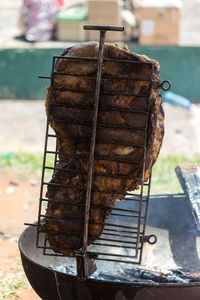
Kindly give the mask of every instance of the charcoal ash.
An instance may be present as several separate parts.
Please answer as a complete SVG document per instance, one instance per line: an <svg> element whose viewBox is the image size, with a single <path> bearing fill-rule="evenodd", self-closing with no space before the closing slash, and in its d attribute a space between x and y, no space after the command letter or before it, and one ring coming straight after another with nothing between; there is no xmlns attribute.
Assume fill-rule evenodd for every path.
<svg viewBox="0 0 200 300"><path fill-rule="evenodd" d="M188 274L183 271L179 270L169 270L168 273L163 273L145 269L138 268L134 268L128 269L127 268L122 271L118 270L118 276L106 274L101 272L98 273L98 276L95 276L95 279L112 281L116 281L134 283L151 283L155 284L155 283L159 284L166 283L178 283L185 284L197 282L200 282L200 277L193 275L192 277L188 272Z"/></svg>
<svg viewBox="0 0 200 300"><path fill-rule="evenodd" d="M195 283L200 282L200 278L199 274L192 274L192 275L184 270L178 269L158 271L141 268L140 267L128 268L123 264L118 264L116 268L116 264L106 264L106 262L102 262L96 261L98 267L95 273L90 277L91 279L107 281L112 282L133 283L154 284L168 284L172 283L183 284ZM67 274L67 275L76 276L76 266L75 259L71 259L71 264L65 265L67 266L62 265L55 267L49 267L59 272Z"/></svg>
<svg viewBox="0 0 200 300"><path fill-rule="evenodd" d="M133 268L135 269L125 269L125 273L126 273L128 278L130 278L131 282L135 278L143 280L150 281L154 283L180 283L184 284L195 282L200 282L200 278L196 277L192 277L188 274L183 271L179 270L171 270L170 269L168 273L163 273L150 270L143 269L137 268Z"/></svg>

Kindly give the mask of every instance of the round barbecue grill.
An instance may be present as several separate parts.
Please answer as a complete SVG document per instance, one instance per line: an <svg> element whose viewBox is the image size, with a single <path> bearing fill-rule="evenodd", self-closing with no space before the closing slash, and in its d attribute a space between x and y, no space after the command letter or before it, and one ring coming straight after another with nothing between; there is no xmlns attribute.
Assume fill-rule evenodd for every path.
<svg viewBox="0 0 200 300"><path fill-rule="evenodd" d="M145 115L145 126L140 128L121 124L105 124L97 122L100 109L117 111L116 107L103 107L99 105L101 82L101 73L104 60L103 56L105 35L107 30L124 30L120 27L86 25L84 29L100 30L99 58L83 57L55 56L53 60L51 77L42 77L51 80L50 95L47 112L47 122L38 219L35 224L26 224L30 226L22 234L19 241L19 245L22 261L26 275L34 289L43 300L73 300L78 299L82 300L147 299L197 299L200 287L200 252L199 237L193 217L184 194L178 195L162 195L150 196L151 175L148 180L144 181L147 145L147 135L150 117L150 100L152 89L159 89L168 90L171 82L165 81L161 82L153 81L153 61L141 61L110 59L116 63L127 63L137 70L144 67L148 70L146 78L128 78L137 81L144 81L148 88L146 93L128 95L134 98L145 99L147 105L144 111L126 109L122 110L132 114L133 119L137 113ZM50 111L53 106L69 108L66 104L52 103L52 97L54 90L59 90L54 85L54 76L72 76L65 72L57 72L56 65L59 59L77 61L84 60L97 62L96 87L94 94L93 119L92 125L76 121L75 125L90 126L91 130L90 148L86 188L72 183L48 182L45 176L46 169L54 173L58 170L59 160L62 155L58 147L57 139L66 139L67 137L50 131L49 124L58 122L71 124L71 120L53 118ZM114 160L118 162L138 165L142 166L141 178L134 178L140 181L140 188L135 192L127 192L108 190L101 192L119 195L120 200L116 200L115 205L103 224L102 234L94 240L88 242L92 193L95 190L93 186L94 159ZM57 220L62 217L44 211L52 203L73 207L82 206L84 210L84 219L81 249L59 248L53 247L47 235L58 233L45 228L43 224L49 220ZM95 149L98 126L103 127L125 128L132 131L142 131L143 144L135 144L112 141L107 143L120 144L143 149L141 160L128 160L124 158L108 157L96 157ZM85 203L74 203L47 197L46 190L48 186L61 187L68 191L72 189L84 190L86 194ZM135 179L121 175L99 173L100 176ZM80 170L66 168L62 171L74 173L80 172ZM55 142L53 148L48 149L49 141L52 137ZM48 165L48 155L53 155L53 165ZM68 153L69 157L77 157L82 154ZM67 218L74 219L69 208ZM123 77L112 77L113 81ZM84 105L80 108L84 110Z"/></svg>
<svg viewBox="0 0 200 300"><path fill-rule="evenodd" d="M121 300L139 299L144 300L175 300L179 299L184 300L196 300L200 297L200 235L196 230L196 226L187 200L184 194L162 195L151 196L148 215L146 232L154 232L158 238L158 242L154 245L144 247L144 253L142 265L138 267L129 266L122 263L113 263L113 264L101 261L97 262L97 270L89 279L83 280L78 280L76 274L76 266L73 258L59 257L47 255L43 255L43 249L36 248L36 227L32 226L28 227L22 234L19 241L19 246L24 269L27 277L34 289L43 300L72 300L76 299L85 300L108 300L112 299ZM126 201L126 207L128 208L133 204ZM109 217L111 223L113 217ZM122 249L121 254L125 254ZM117 205L121 205L120 201Z"/></svg>

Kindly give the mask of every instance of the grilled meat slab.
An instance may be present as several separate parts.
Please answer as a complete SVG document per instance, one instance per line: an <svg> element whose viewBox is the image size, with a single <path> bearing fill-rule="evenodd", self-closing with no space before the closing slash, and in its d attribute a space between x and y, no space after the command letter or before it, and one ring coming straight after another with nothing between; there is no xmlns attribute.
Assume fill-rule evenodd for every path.
<svg viewBox="0 0 200 300"><path fill-rule="evenodd" d="M90 211L88 244L96 240L102 233L105 221L114 207L116 199L123 199L126 192L135 190L139 188L144 170L144 181L148 180L152 167L158 157L164 134L164 115L161 104L161 96L155 85L160 81L160 68L157 62L148 58L120 48L115 45L106 43L104 50L104 59L110 59L131 60L139 63L135 64L103 60L102 76L95 152L93 184ZM46 236L53 249L57 252L68 254L70 250L77 250L82 248L87 181L87 177L93 112L94 92L96 83L97 61L72 60L59 58L56 64L56 69L58 73L54 74L53 87L50 110L51 126L59 137L57 139L59 155L59 162L53 175L51 182L58 185L48 185L47 197L57 201L48 203L47 214L54 218L45 218L42 228L47 232ZM95 42L88 42L66 49L62 56L98 57L99 44ZM146 126L148 127L147 136L147 148L146 157L144 151ZM50 89L48 89L46 99L46 107L50 100ZM148 106L150 100L150 112L148 117ZM145 158L145 168L143 171L143 162ZM111 78L120 76L125 78ZM154 80L152 86L150 79ZM68 73L63 75L58 72ZM146 62L144 65L138 62ZM138 78L136 81L130 78Z"/></svg>

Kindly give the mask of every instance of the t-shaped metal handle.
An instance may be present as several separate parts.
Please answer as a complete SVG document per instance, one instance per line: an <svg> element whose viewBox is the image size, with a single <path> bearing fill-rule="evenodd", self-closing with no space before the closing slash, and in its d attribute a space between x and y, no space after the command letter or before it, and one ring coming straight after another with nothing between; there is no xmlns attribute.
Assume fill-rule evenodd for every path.
<svg viewBox="0 0 200 300"><path fill-rule="evenodd" d="M108 31L124 31L124 27L122 26L117 26L101 25L87 25L87 24L83 26L84 30L93 30Z"/></svg>

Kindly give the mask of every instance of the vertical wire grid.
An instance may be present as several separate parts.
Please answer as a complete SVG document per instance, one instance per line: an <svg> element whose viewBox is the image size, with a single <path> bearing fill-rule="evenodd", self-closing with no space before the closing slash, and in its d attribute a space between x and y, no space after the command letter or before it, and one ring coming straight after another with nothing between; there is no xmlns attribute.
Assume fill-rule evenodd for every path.
<svg viewBox="0 0 200 300"><path fill-rule="evenodd" d="M52 93L54 76L55 58L56 57L53 57L51 75L50 94L50 98L49 100L47 110L46 108L47 114L46 130L45 137L45 143L44 148L43 163L41 181L41 185L39 201L38 219L37 226L37 232L36 241L36 245L39 246L39 238L41 219L41 214L43 199L43 193L44 183L45 173L46 159L48 142L49 130L50 112L50 104L52 101Z"/></svg>
<svg viewBox="0 0 200 300"><path fill-rule="evenodd" d="M151 67L151 78L149 90L148 105L147 116L146 120L145 133L145 139L144 156L144 160L142 174L141 190L140 195L139 214L138 222L137 239L136 252L136 256L138 256L138 253L140 244L143 244L144 243L140 243L140 238L141 218L143 206L143 199L144 181L144 177L146 165L147 148L147 144L148 126L149 119L150 105L150 98L152 90L152 84L153 68L154 64L152 62ZM143 246L141 245L140 254L140 259L142 255ZM148 189L148 193L150 193L150 182L149 180ZM144 231L144 222L143 224L143 233ZM145 223L145 218L144 221ZM148 196L147 197L148 199Z"/></svg>

